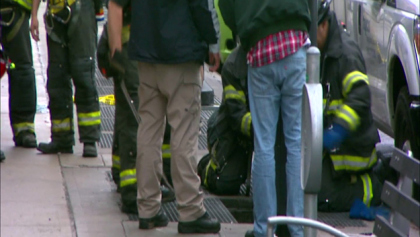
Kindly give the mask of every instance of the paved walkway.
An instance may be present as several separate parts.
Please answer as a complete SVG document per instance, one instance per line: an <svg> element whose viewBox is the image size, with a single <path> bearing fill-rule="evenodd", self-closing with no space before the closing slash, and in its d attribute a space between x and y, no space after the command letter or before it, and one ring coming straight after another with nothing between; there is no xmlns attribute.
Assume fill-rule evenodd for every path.
<svg viewBox="0 0 420 237"><path fill-rule="evenodd" d="M119 196L110 177L111 157L111 150L107 148L99 148L99 154L98 158L88 159L82 158L82 146L76 143L74 155L42 155L34 149L15 148L13 142L8 113L8 83L6 75L1 82L1 148L6 154L6 161L0 164L1 200L1 236L8 237L101 237L130 237L179 236L177 232L177 223L171 222L168 227L147 231L138 230L138 221L132 221L130 217L120 212L119 207ZM46 83L47 51L42 15L45 10L45 3L41 3L41 8L39 12L41 42L33 42L33 49L34 65L36 73L38 98L38 112L36 116L35 124L38 142L45 142L50 140L50 124L47 106L48 98L45 87ZM243 236L245 231L252 228L252 224L223 224L219 235L187 235L191 236ZM220 78L214 74L207 74L206 80L215 90L217 97L221 97L221 85ZM361 228L342 228L344 232L357 236L361 233L370 233L372 229L372 222L365 222L366 226ZM413 236L418 236L418 230L413 232Z"/></svg>

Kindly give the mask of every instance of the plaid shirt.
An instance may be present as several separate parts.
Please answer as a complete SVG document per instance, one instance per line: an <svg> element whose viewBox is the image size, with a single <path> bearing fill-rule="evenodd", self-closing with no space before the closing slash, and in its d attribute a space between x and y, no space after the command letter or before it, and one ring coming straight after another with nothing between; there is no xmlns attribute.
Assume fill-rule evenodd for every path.
<svg viewBox="0 0 420 237"><path fill-rule="evenodd" d="M274 62L282 59L298 51L301 47L305 45L308 36L307 32L291 30L283 31L268 36L258 41L256 45L250 49L247 55L248 64L252 67L260 67Z"/></svg>

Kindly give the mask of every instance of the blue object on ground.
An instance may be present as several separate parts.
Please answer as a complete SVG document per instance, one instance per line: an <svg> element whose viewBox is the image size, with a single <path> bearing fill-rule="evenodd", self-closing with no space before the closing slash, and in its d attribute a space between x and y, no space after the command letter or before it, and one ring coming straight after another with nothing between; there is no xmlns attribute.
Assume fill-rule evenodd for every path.
<svg viewBox="0 0 420 237"><path fill-rule="evenodd" d="M386 219L388 219L389 215L389 208L386 207L382 205L381 206L373 207L367 207L365 203L361 200L360 199L356 199L353 203L349 214L351 219L361 219L371 221L375 220L376 215L382 216Z"/></svg>

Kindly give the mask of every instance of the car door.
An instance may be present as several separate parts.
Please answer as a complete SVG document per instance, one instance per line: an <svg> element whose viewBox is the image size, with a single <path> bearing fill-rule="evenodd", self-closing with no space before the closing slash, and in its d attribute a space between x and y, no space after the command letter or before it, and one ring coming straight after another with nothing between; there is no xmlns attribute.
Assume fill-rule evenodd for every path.
<svg viewBox="0 0 420 237"><path fill-rule="evenodd" d="M376 120L386 124L388 119L386 115L388 110L386 100L386 80L387 76L386 71L386 54L387 48L384 42L384 22L385 20L384 7L386 7L386 0L365 0L358 7L358 23L359 27L358 32L359 42L366 64L371 91L372 103L372 111Z"/></svg>

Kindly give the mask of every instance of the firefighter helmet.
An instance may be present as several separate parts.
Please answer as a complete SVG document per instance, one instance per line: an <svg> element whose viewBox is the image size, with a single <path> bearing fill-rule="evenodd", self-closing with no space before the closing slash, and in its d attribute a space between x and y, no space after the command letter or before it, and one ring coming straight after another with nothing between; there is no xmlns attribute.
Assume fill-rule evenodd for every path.
<svg viewBox="0 0 420 237"><path fill-rule="evenodd" d="M330 12L330 5L332 1L333 0L321 0L319 1L318 12L318 25L322 23L326 19Z"/></svg>

